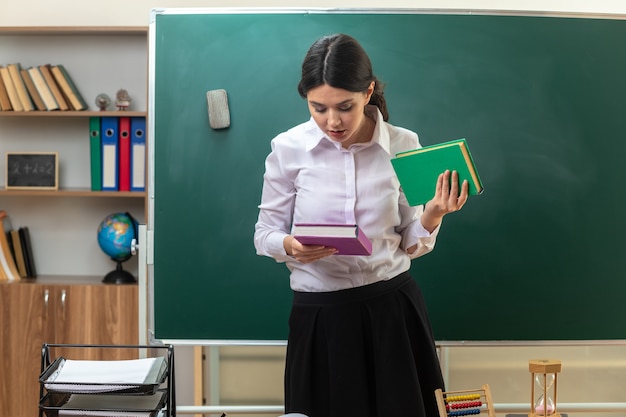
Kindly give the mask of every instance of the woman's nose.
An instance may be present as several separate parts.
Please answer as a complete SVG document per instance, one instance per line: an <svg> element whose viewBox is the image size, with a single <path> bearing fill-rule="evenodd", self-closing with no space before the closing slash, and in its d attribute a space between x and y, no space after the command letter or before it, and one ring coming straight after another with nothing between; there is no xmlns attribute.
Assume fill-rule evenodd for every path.
<svg viewBox="0 0 626 417"><path fill-rule="evenodd" d="M329 111L328 118L328 125L331 127L335 127L340 126L341 122L341 119L339 113L335 111Z"/></svg>

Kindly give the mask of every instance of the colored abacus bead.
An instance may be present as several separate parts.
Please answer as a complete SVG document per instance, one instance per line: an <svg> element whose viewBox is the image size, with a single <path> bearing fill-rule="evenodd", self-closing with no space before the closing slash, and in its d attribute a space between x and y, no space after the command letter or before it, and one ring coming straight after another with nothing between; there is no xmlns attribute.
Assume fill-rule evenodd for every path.
<svg viewBox="0 0 626 417"><path fill-rule="evenodd" d="M467 401L476 400L480 399L480 394L469 394L467 395L460 395L447 397L447 402L452 402Z"/></svg>
<svg viewBox="0 0 626 417"><path fill-rule="evenodd" d="M458 409L466 408L479 407L482 405L482 401L471 401L467 402L456 402L452 404L446 406L447 408Z"/></svg>
<svg viewBox="0 0 626 417"><path fill-rule="evenodd" d="M465 409L467 410L453 411L448 413L448 417L459 417L467 415L476 415L481 413L480 409Z"/></svg>

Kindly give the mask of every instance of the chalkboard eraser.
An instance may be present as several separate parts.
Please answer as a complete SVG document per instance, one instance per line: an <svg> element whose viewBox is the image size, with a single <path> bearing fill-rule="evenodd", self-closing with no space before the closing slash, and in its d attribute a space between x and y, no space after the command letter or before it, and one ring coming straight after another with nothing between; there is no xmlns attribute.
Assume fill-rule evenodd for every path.
<svg viewBox="0 0 626 417"><path fill-rule="evenodd" d="M227 94L226 90L221 89L207 91L208 116L211 129L223 129L230 126L230 117Z"/></svg>

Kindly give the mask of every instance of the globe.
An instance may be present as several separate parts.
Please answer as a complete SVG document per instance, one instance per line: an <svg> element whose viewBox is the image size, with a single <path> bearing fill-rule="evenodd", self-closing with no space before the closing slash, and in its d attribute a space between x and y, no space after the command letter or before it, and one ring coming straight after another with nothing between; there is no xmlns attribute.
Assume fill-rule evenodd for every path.
<svg viewBox="0 0 626 417"><path fill-rule="evenodd" d="M97 233L98 243L102 251L117 263L116 269L110 272L104 277L103 282L110 283L131 283L136 282L135 277L128 272L123 270L122 263L128 260L132 255L132 246L133 240L137 238L137 221L128 213L117 212L106 216L101 222L98 228Z"/></svg>

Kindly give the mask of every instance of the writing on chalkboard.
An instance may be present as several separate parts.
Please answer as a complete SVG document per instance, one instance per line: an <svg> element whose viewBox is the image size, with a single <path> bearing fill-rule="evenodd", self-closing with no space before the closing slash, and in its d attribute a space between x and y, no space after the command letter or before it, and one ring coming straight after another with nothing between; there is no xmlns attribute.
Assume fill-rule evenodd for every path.
<svg viewBox="0 0 626 417"><path fill-rule="evenodd" d="M37 189L58 190L58 152L24 152L20 153L6 152L6 171L5 175L6 183L5 185L6 189Z"/></svg>

